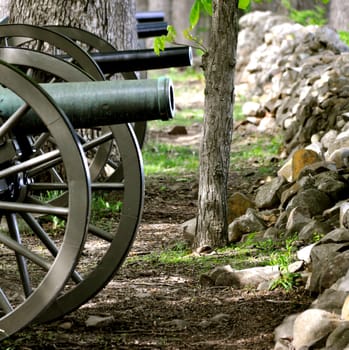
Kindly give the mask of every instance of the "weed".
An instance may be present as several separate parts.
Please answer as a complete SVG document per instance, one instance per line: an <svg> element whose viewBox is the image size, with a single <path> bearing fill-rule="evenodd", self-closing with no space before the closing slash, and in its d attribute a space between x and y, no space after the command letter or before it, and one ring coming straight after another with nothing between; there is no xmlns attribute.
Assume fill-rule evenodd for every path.
<svg viewBox="0 0 349 350"><path fill-rule="evenodd" d="M119 200L112 202L104 198L103 196L94 194L92 198L92 204L91 208L92 218L91 217L92 222L100 221L101 224L106 224L102 221L106 218L109 218L121 212L122 208L123 202ZM110 225L110 221L108 221L109 223Z"/></svg>
<svg viewBox="0 0 349 350"><path fill-rule="evenodd" d="M280 250L279 252L274 252L271 256L271 265L278 265L280 270L281 276L272 283L270 287L271 290L275 289L280 287L288 291L294 289L298 285L300 274L289 271L289 266L295 259L295 247L294 243L297 239L297 235L287 239L285 243L285 248Z"/></svg>
<svg viewBox="0 0 349 350"><path fill-rule="evenodd" d="M155 142L152 141L146 144L143 151L144 169L146 175L162 174L173 175L196 172L199 165L198 151L186 146L178 146Z"/></svg>
<svg viewBox="0 0 349 350"><path fill-rule="evenodd" d="M316 232L314 232L312 236L312 242L315 243L321 240L324 236L324 234Z"/></svg>

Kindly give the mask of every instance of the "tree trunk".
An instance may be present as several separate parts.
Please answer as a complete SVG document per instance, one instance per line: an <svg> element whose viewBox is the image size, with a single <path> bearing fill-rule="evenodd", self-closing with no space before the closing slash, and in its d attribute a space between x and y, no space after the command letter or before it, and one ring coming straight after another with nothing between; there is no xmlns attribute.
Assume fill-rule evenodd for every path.
<svg viewBox="0 0 349 350"><path fill-rule="evenodd" d="M349 31L349 5L348 1L336 0L331 0L329 6L329 25L336 29L337 30Z"/></svg>
<svg viewBox="0 0 349 350"><path fill-rule="evenodd" d="M79 0L11 0L10 5L10 23L25 23L38 25L53 24L67 25L85 29L94 33L109 41L119 49L131 49L137 47L137 39L135 13L135 0Z"/></svg>
<svg viewBox="0 0 349 350"><path fill-rule="evenodd" d="M208 52L203 56L203 67L206 81L204 111L203 135L200 147L200 166L197 231L194 241L194 247L198 248L207 245L214 247L224 246L227 242L227 184L230 161L230 153L233 125L233 118L232 114L234 99L234 77L236 61L236 52L238 28L238 0L213 0L213 12Z"/></svg>

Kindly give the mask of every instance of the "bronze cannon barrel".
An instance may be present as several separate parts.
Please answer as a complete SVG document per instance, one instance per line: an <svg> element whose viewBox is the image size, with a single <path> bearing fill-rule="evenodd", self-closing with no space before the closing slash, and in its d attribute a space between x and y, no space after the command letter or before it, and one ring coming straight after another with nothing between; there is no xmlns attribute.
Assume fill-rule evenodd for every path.
<svg viewBox="0 0 349 350"><path fill-rule="evenodd" d="M191 66L193 63L193 59L192 48L189 46L183 46L179 47L175 47L167 48L161 52L158 56L153 49L132 50L120 51L115 51L108 53L92 53L90 54L105 74L111 73L124 72L137 71L175 67L180 67Z"/></svg>
<svg viewBox="0 0 349 350"><path fill-rule="evenodd" d="M64 111L74 128L92 128L101 126L159 119L166 120L173 118L175 109L174 93L171 79L163 77L157 79L137 80L121 80L105 81L44 84L39 84L52 98L59 107ZM8 119L24 102L18 96L8 89L0 87L0 117L4 120ZM35 111L29 110L21 119L15 128L19 131L23 130L27 134L36 134L46 130L40 119L36 116Z"/></svg>

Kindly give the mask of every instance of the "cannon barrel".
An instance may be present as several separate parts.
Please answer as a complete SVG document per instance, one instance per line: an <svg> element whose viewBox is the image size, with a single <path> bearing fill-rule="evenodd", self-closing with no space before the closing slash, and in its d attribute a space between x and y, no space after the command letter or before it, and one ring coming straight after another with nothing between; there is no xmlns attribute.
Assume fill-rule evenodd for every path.
<svg viewBox="0 0 349 350"><path fill-rule="evenodd" d="M132 50L122 51L116 51L108 53L92 53L90 54L105 74L111 73L124 72L137 71L175 67L191 66L193 62L192 48L188 46L181 47L177 47L167 48L161 52L158 56L153 49Z"/></svg>
<svg viewBox="0 0 349 350"><path fill-rule="evenodd" d="M163 35L167 35L168 31L167 30L168 23L166 22L139 22L141 23L137 23L137 30L138 38L140 39L159 36Z"/></svg>
<svg viewBox="0 0 349 350"><path fill-rule="evenodd" d="M171 79L163 77L157 79L141 80L121 80L75 83L39 84L53 99L60 108L65 112L74 128L92 128L101 126L159 119L168 120L173 117L175 108L173 87ZM10 90L5 88L0 88L0 117L6 120L23 104L22 100ZM30 110L21 119L16 129L27 134L37 134L47 130L34 111Z"/></svg>
<svg viewBox="0 0 349 350"><path fill-rule="evenodd" d="M139 22L155 22L164 21L165 17L165 16L164 12L160 11L140 11L142 12L137 12L135 15L136 20Z"/></svg>

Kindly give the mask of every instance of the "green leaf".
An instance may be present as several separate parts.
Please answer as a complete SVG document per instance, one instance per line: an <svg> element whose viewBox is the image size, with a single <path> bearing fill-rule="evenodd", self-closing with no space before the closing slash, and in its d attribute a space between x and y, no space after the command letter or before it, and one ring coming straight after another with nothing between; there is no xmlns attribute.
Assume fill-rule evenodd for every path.
<svg viewBox="0 0 349 350"><path fill-rule="evenodd" d="M204 10L208 15L212 16L212 0L201 0L201 4Z"/></svg>
<svg viewBox="0 0 349 350"><path fill-rule="evenodd" d="M250 0L239 0L238 7L241 9L246 10L248 7L250 3Z"/></svg>
<svg viewBox="0 0 349 350"><path fill-rule="evenodd" d="M195 27L199 20L200 16L201 4L201 0L195 0L194 4L192 6L189 17L189 20L191 27Z"/></svg>
<svg viewBox="0 0 349 350"><path fill-rule="evenodd" d="M161 37L156 37L154 40L154 51L158 56L160 55L160 51L164 50L165 43L164 36L159 36Z"/></svg>

